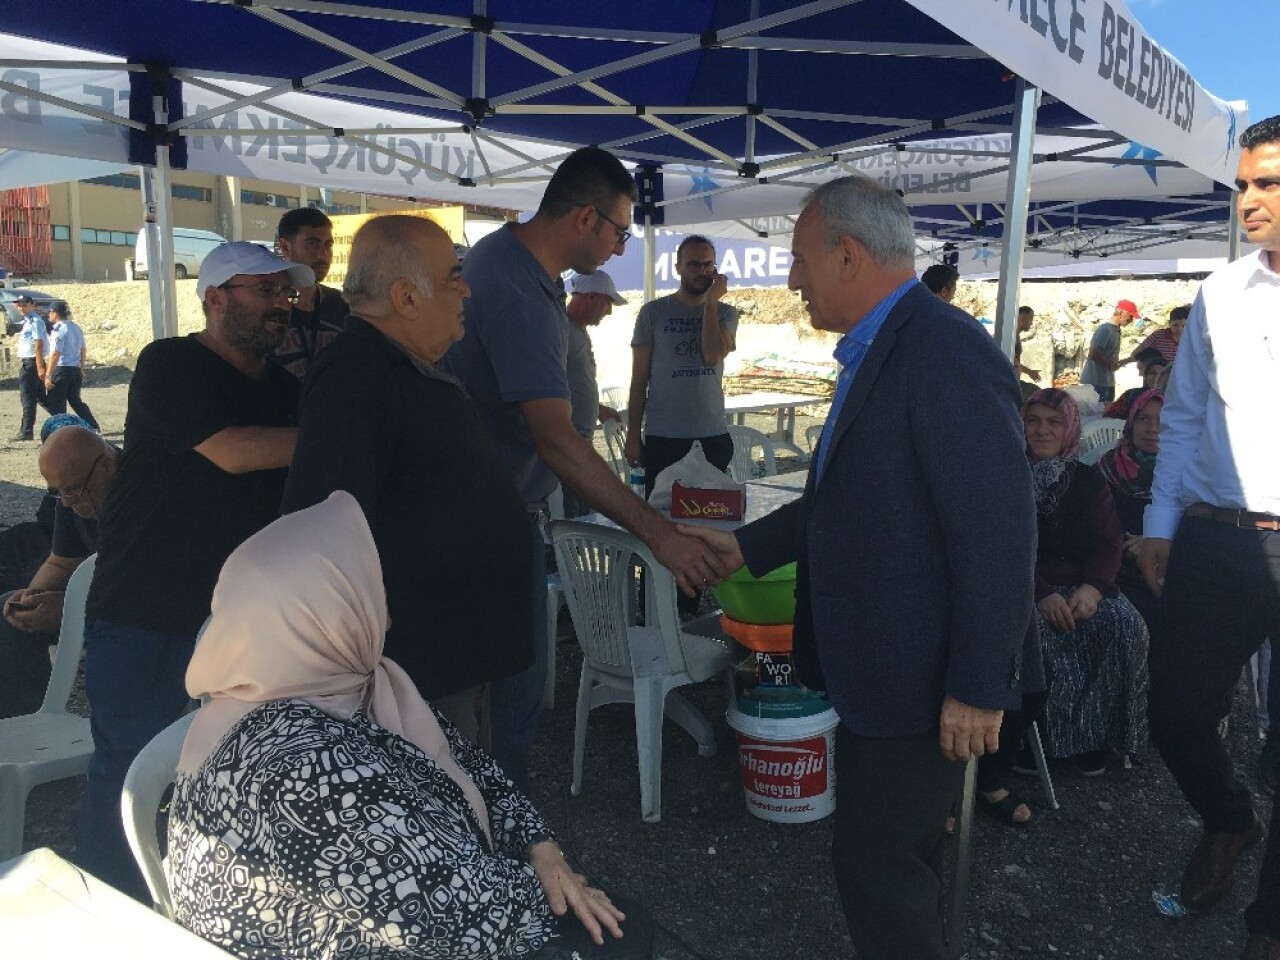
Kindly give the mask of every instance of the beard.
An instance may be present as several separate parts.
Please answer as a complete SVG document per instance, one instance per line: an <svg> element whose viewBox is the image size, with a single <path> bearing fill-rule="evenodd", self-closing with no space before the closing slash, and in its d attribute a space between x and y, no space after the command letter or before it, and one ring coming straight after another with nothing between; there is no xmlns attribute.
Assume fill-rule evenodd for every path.
<svg viewBox="0 0 1280 960"><path fill-rule="evenodd" d="M223 322L226 339L234 346L250 356L265 357L279 347L287 334L290 312L277 308L260 311L245 306L237 302L229 302Z"/></svg>
<svg viewBox="0 0 1280 960"><path fill-rule="evenodd" d="M681 289L686 293L692 296L701 296L706 293L713 281L714 277L700 274L691 278L681 278Z"/></svg>

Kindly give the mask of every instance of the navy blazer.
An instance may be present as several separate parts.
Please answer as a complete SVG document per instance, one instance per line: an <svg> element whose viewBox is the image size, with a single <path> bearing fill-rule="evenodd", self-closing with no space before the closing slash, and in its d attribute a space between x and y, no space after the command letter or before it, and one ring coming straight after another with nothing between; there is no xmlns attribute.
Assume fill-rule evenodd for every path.
<svg viewBox="0 0 1280 960"><path fill-rule="evenodd" d="M827 691L843 722L857 734L882 737L919 735L937 728L944 694L981 709L1015 709L1023 691L1043 690L1043 673L1033 611L1036 518L1020 411L1020 391L1010 363L975 319L917 285L905 294L889 315L854 378L836 423L822 477L815 477L816 453L802 498L736 532L750 571L756 576L798 559L795 657L798 676L810 687Z"/></svg>

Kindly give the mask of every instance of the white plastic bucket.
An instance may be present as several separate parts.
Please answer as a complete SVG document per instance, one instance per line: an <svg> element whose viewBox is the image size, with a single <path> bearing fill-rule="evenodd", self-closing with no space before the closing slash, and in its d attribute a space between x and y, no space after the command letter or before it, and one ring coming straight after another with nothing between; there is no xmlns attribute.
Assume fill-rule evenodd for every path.
<svg viewBox="0 0 1280 960"><path fill-rule="evenodd" d="M840 720L833 708L812 716L781 719L747 716L731 706L725 717L737 735L740 768L748 811L761 819L785 823L811 822L829 816L835 809L834 732Z"/></svg>

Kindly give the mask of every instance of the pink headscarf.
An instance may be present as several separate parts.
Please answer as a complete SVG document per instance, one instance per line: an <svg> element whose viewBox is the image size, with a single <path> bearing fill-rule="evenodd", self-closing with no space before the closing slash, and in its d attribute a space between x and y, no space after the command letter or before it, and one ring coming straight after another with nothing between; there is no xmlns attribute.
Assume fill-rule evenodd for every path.
<svg viewBox="0 0 1280 960"><path fill-rule="evenodd" d="M1057 388L1043 388L1030 395L1025 401L1022 409L1024 415L1029 407L1036 405L1045 406L1058 412L1062 418L1064 427L1064 439L1063 448L1057 457L1072 459L1079 457L1082 438L1081 418L1078 405L1069 393ZM1028 448L1028 457L1032 456Z"/></svg>
<svg viewBox="0 0 1280 960"><path fill-rule="evenodd" d="M346 719L361 711L380 726L414 743L446 772L463 791L487 837L489 833L487 810L478 788L452 756L439 722L406 673L396 663L381 656L388 619L382 572L376 546L360 506L350 494L338 490L321 504L280 518L243 543L226 560L213 595L212 614L200 636L185 677L190 696L210 698L197 714L184 743L178 770L194 773L238 721L263 703L280 699L301 699L336 719Z"/></svg>

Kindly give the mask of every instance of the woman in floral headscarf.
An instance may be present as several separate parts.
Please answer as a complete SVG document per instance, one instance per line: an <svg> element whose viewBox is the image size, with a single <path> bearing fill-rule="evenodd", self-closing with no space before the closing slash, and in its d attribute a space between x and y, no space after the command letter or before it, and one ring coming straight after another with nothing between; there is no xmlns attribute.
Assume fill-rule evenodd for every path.
<svg viewBox="0 0 1280 960"><path fill-rule="evenodd" d="M1031 395L1023 407L1023 419L1037 511L1038 539L1035 585L1038 624L1049 688L1044 708L1044 746L1049 756L1073 758L1081 776L1104 774L1110 757L1140 754L1147 738L1146 713L1148 631L1139 613L1116 589L1123 535L1110 491L1098 470L1080 462L1081 420L1075 401L1063 390L1043 389ZM999 753L980 759L977 787L986 810L1009 825L1020 826L1030 820L1030 812L1009 793L1004 783L1023 731L1036 717L1038 702L1025 696L1022 712L1006 716Z"/></svg>
<svg viewBox="0 0 1280 960"><path fill-rule="evenodd" d="M1097 466L1111 490L1124 534L1124 551L1118 582L1123 593L1137 608L1150 628L1158 605L1137 566L1137 558L1141 547L1144 511L1151 500L1151 488L1159 446L1160 418L1164 400L1163 391L1152 389L1140 393L1132 402L1123 433L1115 448L1104 455Z"/></svg>
<svg viewBox="0 0 1280 960"><path fill-rule="evenodd" d="M169 820L167 872L178 922L244 960L269 957L463 960L480 956L538 960L649 955L651 928L636 929L611 899L572 870L537 811L491 760L430 708L401 667L381 656L388 619L382 571L372 534L354 497L339 490L319 505L282 517L245 542L226 560L186 678L189 693L207 701L195 716L182 749Z"/></svg>

